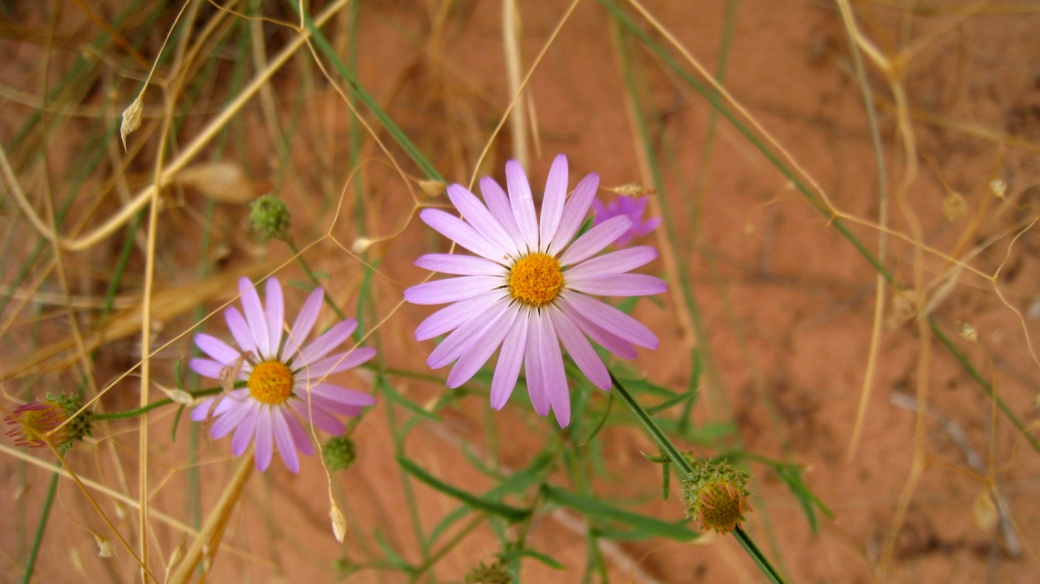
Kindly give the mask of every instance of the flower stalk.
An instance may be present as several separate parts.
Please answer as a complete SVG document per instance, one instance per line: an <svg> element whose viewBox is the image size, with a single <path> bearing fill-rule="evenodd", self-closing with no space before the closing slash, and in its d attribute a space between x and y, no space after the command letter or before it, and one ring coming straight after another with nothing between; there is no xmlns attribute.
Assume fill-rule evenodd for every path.
<svg viewBox="0 0 1040 584"><path fill-rule="evenodd" d="M611 378L613 386L620 396L640 421L650 435L675 465L683 479L689 478L694 470L689 461L682 455L649 414L635 399L611 372ZM737 527L731 531L734 536L763 573L773 584L784 584L784 579L772 565L750 536L741 527Z"/></svg>

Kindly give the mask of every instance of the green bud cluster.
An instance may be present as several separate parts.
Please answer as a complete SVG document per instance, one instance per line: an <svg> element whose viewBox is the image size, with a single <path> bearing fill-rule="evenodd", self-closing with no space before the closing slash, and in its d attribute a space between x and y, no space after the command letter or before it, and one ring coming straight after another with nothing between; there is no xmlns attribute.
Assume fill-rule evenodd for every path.
<svg viewBox="0 0 1040 584"><path fill-rule="evenodd" d="M701 461L692 461L693 471L688 479L683 482L683 497L688 506L687 516L698 520L705 530L711 529L721 533L727 533L739 526L744 519L744 513L751 511L748 499L750 493L746 488L747 476L727 462Z"/></svg>
<svg viewBox="0 0 1040 584"><path fill-rule="evenodd" d="M347 436L334 437L327 441L322 450L325 463L329 470L334 471L346 470L353 464L357 456L355 444L352 439Z"/></svg>
<svg viewBox="0 0 1040 584"><path fill-rule="evenodd" d="M265 240L270 238L287 241L289 237L290 213L286 204L282 199L274 195L268 194L260 197L251 203L250 221L253 229L260 234Z"/></svg>

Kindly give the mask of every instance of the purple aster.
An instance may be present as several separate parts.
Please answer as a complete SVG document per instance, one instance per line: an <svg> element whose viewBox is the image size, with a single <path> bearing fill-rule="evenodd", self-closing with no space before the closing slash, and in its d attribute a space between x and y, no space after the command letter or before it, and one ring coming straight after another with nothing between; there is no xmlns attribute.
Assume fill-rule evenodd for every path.
<svg viewBox="0 0 1040 584"><path fill-rule="evenodd" d="M485 176L479 183L486 205L467 189L454 183L446 191L463 218L435 209L425 209L420 216L426 224L477 255L427 254L415 261L419 267L460 277L423 283L405 290L405 299L416 304L452 304L427 318L416 330L416 339L423 340L451 332L426 360L434 370L457 361L447 379L448 388L456 388L471 378L501 345L491 388L491 406L500 410L511 395L523 364L530 398L537 414L546 416L551 408L562 428L570 422L570 401L560 342L583 373L597 387L609 391L611 378L586 336L614 354L629 359L636 357L635 345L656 349L659 340L647 327L615 308L587 295L634 296L665 292L665 282L653 276L625 273L657 258L654 247L636 247L592 257L629 230L633 221L625 215L611 218L575 239L598 188L599 177L592 172L581 180L568 200L568 161L562 153L555 159L547 179L540 220L536 216L531 189L521 166L511 159L506 165L508 196L494 179Z"/></svg>
<svg viewBox="0 0 1040 584"><path fill-rule="evenodd" d="M232 305L225 312L226 322L239 348L235 348L208 334L196 334L195 344L211 358L192 359L188 365L202 376L220 380L238 368L238 380L246 382L246 388L233 390L214 404L215 397L205 400L193 410L192 420L203 421L211 414L216 418L209 433L216 440L234 431L232 453L239 457L256 437L255 463L258 470L264 471L270 465L275 444L286 467L295 473L299 471L298 450L307 455L313 454L313 446L300 420L310 420L317 428L337 436L344 433L344 424L332 414L357 416L363 407L373 405L376 399L370 395L326 382L326 376L353 368L371 359L377 350L366 347L329 355L337 347L349 338L357 326L357 320L350 319L337 323L311 343L302 345L316 323L324 293L321 288L315 289L305 302L287 336L283 334L285 326L282 289L277 279L269 278L266 284L266 308L262 303L252 282L243 276L239 284L244 314Z"/></svg>
<svg viewBox="0 0 1040 584"><path fill-rule="evenodd" d="M592 204L594 212L593 226L597 226L613 217L622 216L628 217L632 222L631 228L614 242L615 246L619 248L627 247L633 239L648 234L660 225L662 218L656 217L643 222L642 217L648 202L648 197L637 198L626 196L621 196L605 206L598 200L594 200Z"/></svg>

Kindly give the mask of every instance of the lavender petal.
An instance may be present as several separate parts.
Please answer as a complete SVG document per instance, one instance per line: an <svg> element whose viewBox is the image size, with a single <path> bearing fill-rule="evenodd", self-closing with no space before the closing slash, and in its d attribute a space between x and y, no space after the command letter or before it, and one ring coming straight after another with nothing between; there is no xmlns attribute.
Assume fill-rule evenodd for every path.
<svg viewBox="0 0 1040 584"><path fill-rule="evenodd" d="M444 211L437 209L425 209L420 214L420 218L432 228L472 252L496 262L503 263L508 260L508 252L487 240L472 227L460 219Z"/></svg>
<svg viewBox="0 0 1040 584"><path fill-rule="evenodd" d="M200 349L219 363L225 365L230 365L236 361L240 356L239 352L224 342L211 335L204 333L200 333L195 336L195 343Z"/></svg>
<svg viewBox="0 0 1040 584"><path fill-rule="evenodd" d="M513 214L529 251L538 250L538 226L531 189L524 170L516 160L508 160L505 169L508 191Z"/></svg>
<svg viewBox="0 0 1040 584"><path fill-rule="evenodd" d="M548 254L554 256L564 249L571 241L583 223L588 210L594 199L599 183L599 176L594 173L590 173L579 182L570 198L565 204L560 224L548 247Z"/></svg>
<svg viewBox="0 0 1040 584"><path fill-rule="evenodd" d="M280 456L288 469L296 475L299 471L299 460L292 435L286 422L282 408L272 408L271 415L272 427L272 431Z"/></svg>
<svg viewBox="0 0 1040 584"><path fill-rule="evenodd" d="M505 282L502 278L490 276L460 276L453 278L433 281L413 286L405 290L404 295L405 300L414 304L428 305L443 304L469 299L491 290L504 286Z"/></svg>
<svg viewBox="0 0 1040 584"><path fill-rule="evenodd" d="M562 429L569 424L571 414L568 384L558 339L548 312L544 311L537 317L540 325L540 338L539 347L541 352L539 358L541 364L545 390L556 418Z"/></svg>
<svg viewBox="0 0 1040 584"><path fill-rule="evenodd" d="M268 335L268 356L273 357L277 355L281 342L284 323L284 300L281 286L277 278L271 277L266 281L266 323Z"/></svg>
<svg viewBox="0 0 1040 584"><path fill-rule="evenodd" d="M632 344L613 333L594 323L585 317L569 302L568 298L573 298L577 294L568 294L567 298L562 297L558 297L557 302L560 307L574 323L578 326L580 330L594 341L615 355L627 359L636 359L637 351Z"/></svg>
<svg viewBox="0 0 1040 584"><path fill-rule="evenodd" d="M567 294L567 300L574 309L589 321L625 340L640 346L652 349L656 349L659 345L659 341L652 331L637 320L614 307L595 299L579 294Z"/></svg>
<svg viewBox="0 0 1040 584"><path fill-rule="evenodd" d="M431 271L454 275L475 276L496 276L503 277L508 274L508 269L501 265L481 257L475 256L455 254L426 254L416 260L415 265Z"/></svg>
<svg viewBox="0 0 1040 584"><path fill-rule="evenodd" d="M596 387L605 390L609 390L612 383L606 367L589 342L579 329L563 311L558 308L554 307L549 311L557 334L564 347L577 366Z"/></svg>
<svg viewBox="0 0 1040 584"><path fill-rule="evenodd" d="M549 172L543 197L539 222L540 247L542 252L546 251L561 222L566 197L569 178L567 157L560 153L554 160Z"/></svg>
<svg viewBox="0 0 1040 584"><path fill-rule="evenodd" d="M272 459L273 451L273 434L270 407L266 406L260 406L257 417L255 460L256 468L260 471L265 471L269 466Z"/></svg>
<svg viewBox="0 0 1040 584"><path fill-rule="evenodd" d="M526 249L526 242L518 227L507 196L500 185L491 177L483 177L480 182L481 192L491 214L503 228L513 243L513 248L519 253Z"/></svg>
<svg viewBox="0 0 1040 584"><path fill-rule="evenodd" d="M604 296L641 296L658 294L667 291L667 284L659 278L641 274L598 274L579 277L573 277L567 281L567 287L572 290L589 294Z"/></svg>
<svg viewBox="0 0 1040 584"><path fill-rule="evenodd" d="M447 186L447 193L454 206L459 210L463 217L476 231L488 241L503 251L515 257L520 256L515 246L504 229L483 204L479 201L475 195L465 188L457 184Z"/></svg>
<svg viewBox="0 0 1040 584"><path fill-rule="evenodd" d="M521 309L516 320L508 332L502 345L492 382L490 397L491 407L497 410L501 409L508 400L517 382L524 358L525 348L527 344L528 324L531 311L527 309Z"/></svg>
<svg viewBox="0 0 1040 584"><path fill-rule="evenodd" d="M479 341L472 344L470 349L463 353L447 378L446 383L448 388L457 388L473 377L498 348L511 328L519 311L519 308L512 307L505 311L495 320L489 323L487 327L488 332Z"/></svg>
<svg viewBox="0 0 1040 584"><path fill-rule="evenodd" d="M576 277L600 274L617 274L626 272L644 265L657 258L658 254L656 248L645 246L640 246L613 252L589 259L574 266L565 272L565 279L569 280Z"/></svg>
<svg viewBox="0 0 1040 584"><path fill-rule="evenodd" d="M229 306L225 311L225 319L230 332L243 353L256 352L256 348L251 331L246 321L239 310L233 306Z"/></svg>
<svg viewBox="0 0 1040 584"><path fill-rule="evenodd" d="M550 412L550 401L546 392L544 369L542 361L542 338L540 322L541 316L532 310L529 320L529 327L525 352L525 375L530 399L535 410L539 415L544 416Z"/></svg>
<svg viewBox="0 0 1040 584"><path fill-rule="evenodd" d="M255 434L261 407L259 403L252 401L249 405L249 412L245 419L238 426L232 439L232 454L237 457L242 455L246 450L251 442Z"/></svg>
<svg viewBox="0 0 1040 584"><path fill-rule="evenodd" d="M619 216L610 219L591 229L578 238L564 253L559 260L561 265L568 266L577 264L591 257L609 245L631 228L633 222L628 217Z"/></svg>
<svg viewBox="0 0 1040 584"><path fill-rule="evenodd" d="M266 317L258 294L251 281L244 277L239 280L240 297L242 302L246 320L249 326L260 358L265 360L273 355L269 351L269 336L267 330Z"/></svg>
<svg viewBox="0 0 1040 584"><path fill-rule="evenodd" d="M491 290L475 297L457 302L436 312L421 323L416 329L415 334L416 340L422 341L435 337L453 330L464 324L476 315L483 312L495 303L504 299L508 295L502 290Z"/></svg>
<svg viewBox="0 0 1040 584"><path fill-rule="evenodd" d="M316 322L324 296L324 290L319 287L310 294L298 313L285 344L280 355L280 361L287 362L296 355L311 332Z"/></svg>
<svg viewBox="0 0 1040 584"><path fill-rule="evenodd" d="M294 367L300 367L310 365L328 354L350 337L357 326L357 321L351 317L334 325L327 331L304 348L300 353L299 359L294 361Z"/></svg>

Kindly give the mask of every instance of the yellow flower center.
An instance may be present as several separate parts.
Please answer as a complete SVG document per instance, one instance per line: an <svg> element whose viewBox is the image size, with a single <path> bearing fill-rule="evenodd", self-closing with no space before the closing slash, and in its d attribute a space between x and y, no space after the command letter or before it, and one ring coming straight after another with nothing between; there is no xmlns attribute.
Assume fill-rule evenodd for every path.
<svg viewBox="0 0 1040 584"><path fill-rule="evenodd" d="M263 403L273 405L279 405L283 403L291 396L293 387L293 376L289 367L279 361L266 361L255 366L247 382L250 393L253 398Z"/></svg>
<svg viewBox="0 0 1040 584"><path fill-rule="evenodd" d="M523 303L531 306L540 307L552 302L558 295L564 284L563 272L559 262L552 256L541 253L532 253L522 258L511 268L508 283L510 292L513 298Z"/></svg>

